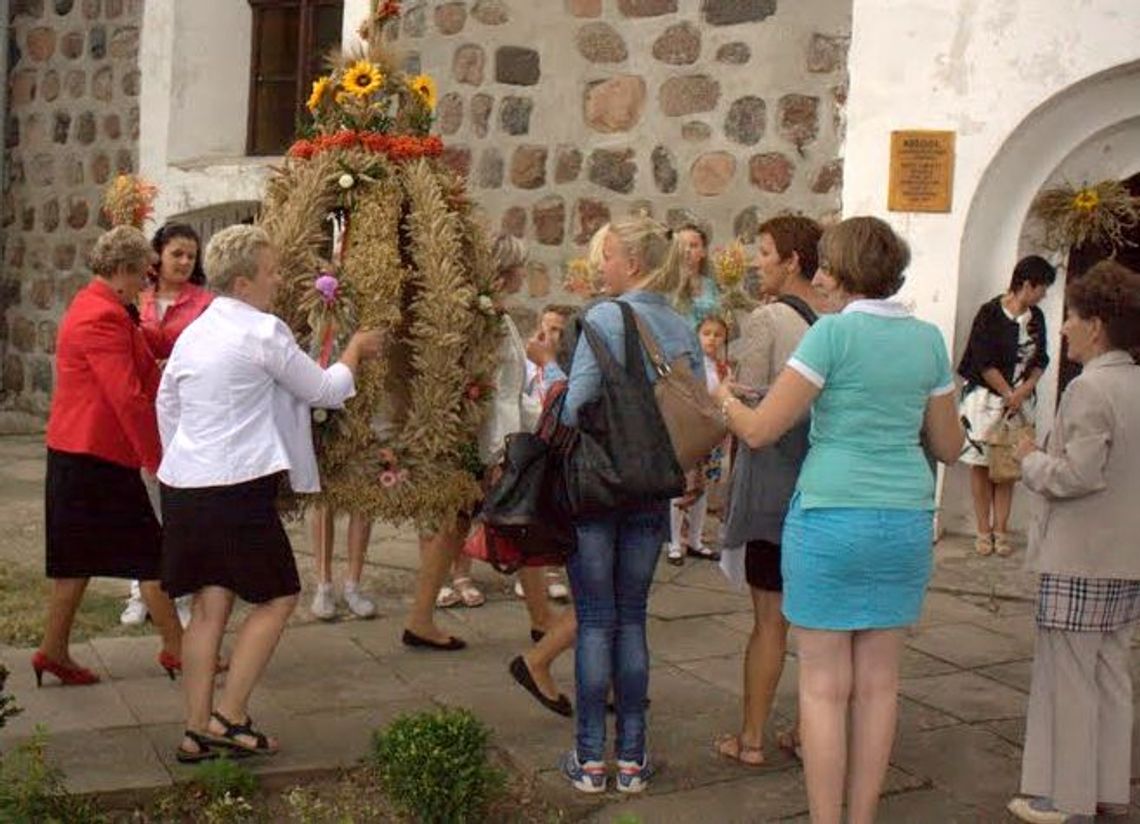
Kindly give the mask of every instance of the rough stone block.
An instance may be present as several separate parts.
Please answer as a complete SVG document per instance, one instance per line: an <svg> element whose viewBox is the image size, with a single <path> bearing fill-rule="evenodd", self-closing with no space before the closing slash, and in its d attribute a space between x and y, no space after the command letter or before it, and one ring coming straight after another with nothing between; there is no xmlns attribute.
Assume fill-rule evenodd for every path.
<svg viewBox="0 0 1140 824"><path fill-rule="evenodd" d="M470 114L472 127L477 137L485 137L489 130L489 120L493 105L493 97L483 93L478 93L471 98Z"/></svg>
<svg viewBox="0 0 1140 824"><path fill-rule="evenodd" d="M69 96L74 99L78 99L84 97L86 93L86 72L80 69L72 69L67 72L64 83L64 86Z"/></svg>
<svg viewBox="0 0 1140 824"><path fill-rule="evenodd" d="M87 226L90 215L90 208L86 199L81 197L69 197L67 208L67 223L69 227L75 230L80 230Z"/></svg>
<svg viewBox="0 0 1140 824"><path fill-rule="evenodd" d="M35 350L36 338L35 322L24 316L18 315L12 318L10 325L9 342L18 352L29 353Z"/></svg>
<svg viewBox="0 0 1140 824"><path fill-rule="evenodd" d="M107 102L111 101L114 93L113 80L113 70L111 66L103 66L92 75L91 93L94 98L100 101Z"/></svg>
<svg viewBox="0 0 1140 824"><path fill-rule="evenodd" d="M749 173L751 182L762 191L777 193L786 191L790 185L794 174L795 167L791 160L784 154L777 152L770 152L756 155L751 158L749 164Z"/></svg>
<svg viewBox="0 0 1140 824"><path fill-rule="evenodd" d="M485 53L481 46L474 44L463 44L457 48L453 56L452 71L454 79L460 83L477 86L483 84L485 61Z"/></svg>
<svg viewBox="0 0 1140 824"><path fill-rule="evenodd" d="M71 117L69 113L65 111L56 111L53 118L52 141L58 144L66 144L68 138L71 122Z"/></svg>
<svg viewBox="0 0 1140 824"><path fill-rule="evenodd" d="M740 65L745 64L750 60L751 54L751 50L747 43L741 42L732 42L721 46L716 53L716 60L721 63L733 65Z"/></svg>
<svg viewBox="0 0 1140 824"><path fill-rule="evenodd" d="M779 109L780 135L798 148L810 143L817 138L819 130L819 97L797 94L788 94L780 98Z"/></svg>
<svg viewBox="0 0 1140 824"><path fill-rule="evenodd" d="M23 393L25 386L25 377L23 360L19 355L9 354L4 357L2 375L2 387L5 392L14 395Z"/></svg>
<svg viewBox="0 0 1140 824"><path fill-rule="evenodd" d="M607 23L597 22L584 25L579 29L575 37L575 43L580 54L592 63L617 63L626 60L628 56L626 44L620 33Z"/></svg>
<svg viewBox="0 0 1140 824"><path fill-rule="evenodd" d="M843 178L843 161L841 157L828 162L820 168L811 187L813 192L821 194L829 193L841 187Z"/></svg>
<svg viewBox="0 0 1140 824"><path fill-rule="evenodd" d="M135 26L128 26L115 29L111 37L108 49L109 55L115 59L134 59L138 57L139 39L139 29Z"/></svg>
<svg viewBox="0 0 1140 824"><path fill-rule="evenodd" d="M36 27L28 31L25 41L26 53L31 59L37 62L43 62L48 60L54 55L57 42L57 35L55 30L49 27Z"/></svg>
<svg viewBox="0 0 1140 824"><path fill-rule="evenodd" d="M533 107L533 101L530 97L514 96L506 96L500 101L499 114L500 129L510 135L527 135L530 130L530 120Z"/></svg>
<svg viewBox="0 0 1140 824"><path fill-rule="evenodd" d="M524 145L516 148L511 159L510 177L512 184L518 188L530 190L540 188L546 183L546 164L548 152L546 146Z"/></svg>
<svg viewBox="0 0 1140 824"><path fill-rule="evenodd" d="M682 125L682 138L687 141L694 142L699 142L711 138L712 130L708 124L698 121L690 121Z"/></svg>
<svg viewBox="0 0 1140 824"><path fill-rule="evenodd" d="M569 13L574 17L585 18L589 18L600 17L602 10L602 0L568 0L567 5Z"/></svg>
<svg viewBox="0 0 1140 824"><path fill-rule="evenodd" d="M471 150L465 146L449 146L445 147L441 156L442 162L458 174L464 177L469 176L471 165Z"/></svg>
<svg viewBox="0 0 1140 824"><path fill-rule="evenodd" d="M481 188L494 189L500 188L503 184L505 163L502 153L498 148L490 147L482 151L476 170L475 181L477 186Z"/></svg>
<svg viewBox="0 0 1140 824"><path fill-rule="evenodd" d="M735 142L745 145L753 145L757 143L763 138L766 127L766 105L763 99L752 95L739 98L732 103L727 114L724 128L727 136Z"/></svg>
<svg viewBox="0 0 1140 824"><path fill-rule="evenodd" d="M655 147L651 155L651 159L655 184L660 192L668 194L676 191L678 180L678 174L673 156L667 147L660 145Z"/></svg>
<svg viewBox="0 0 1140 824"><path fill-rule="evenodd" d="M426 31L426 3L421 3L413 7L405 9L402 15L403 33L406 37L417 38L422 37Z"/></svg>
<svg viewBox="0 0 1140 824"><path fill-rule="evenodd" d="M10 105L17 106L24 105L34 100L36 95L38 72L34 69L22 69L11 74Z"/></svg>
<svg viewBox="0 0 1140 824"><path fill-rule="evenodd" d="M558 184L572 182L578 179L583 161L582 153L577 148L570 146L559 146L556 153L555 159L554 182Z"/></svg>
<svg viewBox="0 0 1140 824"><path fill-rule="evenodd" d="M61 54L68 59L76 59L83 55L84 49L84 36L82 32L76 31L72 31L64 35L59 44Z"/></svg>
<svg viewBox="0 0 1140 824"><path fill-rule="evenodd" d="M443 35L452 35L462 31L466 23L467 15L466 2L449 2L436 7L434 11L434 20L437 31Z"/></svg>
<svg viewBox="0 0 1140 824"><path fill-rule="evenodd" d="M618 9L623 16L634 18L651 17L674 13L678 10L677 0L617 0Z"/></svg>
<svg viewBox="0 0 1140 824"><path fill-rule="evenodd" d="M760 22L774 14L777 9L777 0L702 0L701 9L705 22L714 25L730 25Z"/></svg>
<svg viewBox="0 0 1140 824"><path fill-rule="evenodd" d="M633 149L626 148L617 150L597 149L590 154L588 173L589 180L595 184L619 193L628 194L633 190L637 169Z"/></svg>
<svg viewBox="0 0 1140 824"><path fill-rule="evenodd" d="M577 201L575 205L575 219L577 231L573 241L578 244L588 243L596 231L611 220L611 213L607 204L599 200L588 198L584 198Z"/></svg>
<svg viewBox="0 0 1140 824"><path fill-rule="evenodd" d="M562 197L555 195L543 198L532 208L532 223L534 227L535 237L540 244L557 246L563 243L565 237L566 209L565 203ZM549 277L546 284L546 293L549 293ZM546 295L535 295L532 288L532 296L544 296Z"/></svg>
<svg viewBox="0 0 1140 824"><path fill-rule="evenodd" d="M106 57L107 51L107 37L105 27L98 25L90 28L88 35L88 48L90 57L95 60L101 60Z"/></svg>
<svg viewBox="0 0 1140 824"><path fill-rule="evenodd" d="M496 81L504 84L529 86L537 84L541 73L539 53L533 49L516 46L502 46L495 51L495 75Z"/></svg>
<svg viewBox="0 0 1140 824"><path fill-rule="evenodd" d="M509 10L503 0L477 0L471 10L471 14L479 23L492 26L501 25L509 21Z"/></svg>
<svg viewBox="0 0 1140 824"><path fill-rule="evenodd" d="M62 86L60 76L58 72L54 70L49 70L44 73L41 93L44 101L48 102L52 102L57 99L61 91Z"/></svg>
<svg viewBox="0 0 1140 824"><path fill-rule="evenodd" d="M843 67L846 62L847 49L849 42L849 38L830 36L818 33L814 33L809 43L807 57L807 68L810 73L831 73Z"/></svg>
<svg viewBox="0 0 1140 824"><path fill-rule="evenodd" d="M701 47L701 31L690 22L686 21L668 27L653 44L652 51L654 57L661 62L674 65L687 65L696 62L700 55Z"/></svg>
<svg viewBox="0 0 1140 824"><path fill-rule="evenodd" d="M731 153L722 151L704 153L694 161L690 174L692 185L697 194L704 196L714 196L722 194L730 185L736 169L736 159Z"/></svg>
<svg viewBox="0 0 1140 824"><path fill-rule="evenodd" d="M527 210L518 206L513 206L504 211L501 220L501 228L504 233L520 238L525 236L527 220Z"/></svg>
<svg viewBox="0 0 1140 824"><path fill-rule="evenodd" d="M638 124L644 111L646 96L646 86L644 78L634 75L619 75L590 84L586 90L584 102L584 118L587 125L596 132L613 133L628 131Z"/></svg>
<svg viewBox="0 0 1140 824"><path fill-rule="evenodd" d="M663 112L670 116L681 116L714 110L720 97L720 84L709 75L699 74L670 78L662 84L659 94L659 101Z"/></svg>
<svg viewBox="0 0 1140 824"><path fill-rule="evenodd" d="M436 120L440 133L444 135L451 135L456 133L462 125L464 106L462 96L454 92L449 92L440 98L436 112Z"/></svg>
<svg viewBox="0 0 1140 824"><path fill-rule="evenodd" d="M137 70L132 70L127 72L123 75L121 85L123 93L127 96L132 97L138 96L141 86L141 73Z"/></svg>

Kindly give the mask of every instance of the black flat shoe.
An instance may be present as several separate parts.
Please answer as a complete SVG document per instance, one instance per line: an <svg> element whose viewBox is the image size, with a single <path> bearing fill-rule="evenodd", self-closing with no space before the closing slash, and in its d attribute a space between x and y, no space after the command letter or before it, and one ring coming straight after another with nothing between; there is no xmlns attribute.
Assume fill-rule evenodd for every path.
<svg viewBox="0 0 1140 824"><path fill-rule="evenodd" d="M533 628L531 628L530 635L532 642L537 643L541 641L545 636L545 631Z"/></svg>
<svg viewBox="0 0 1140 824"><path fill-rule="evenodd" d="M697 558L710 561L719 561L721 556L719 551L713 550L707 547L703 546L696 548L687 545L686 550L686 554L691 557Z"/></svg>
<svg viewBox="0 0 1140 824"><path fill-rule="evenodd" d="M445 642L438 642L425 638L405 629L402 636L402 643L406 646L413 648L420 648L444 651L458 651L466 648L466 642L459 638L452 636Z"/></svg>
<svg viewBox="0 0 1140 824"><path fill-rule="evenodd" d="M573 713L571 702L564 694L560 693L556 700L552 700L543 694L535 682L523 657L518 655L510 662L509 670L515 681L530 693L546 708L565 717L571 717Z"/></svg>

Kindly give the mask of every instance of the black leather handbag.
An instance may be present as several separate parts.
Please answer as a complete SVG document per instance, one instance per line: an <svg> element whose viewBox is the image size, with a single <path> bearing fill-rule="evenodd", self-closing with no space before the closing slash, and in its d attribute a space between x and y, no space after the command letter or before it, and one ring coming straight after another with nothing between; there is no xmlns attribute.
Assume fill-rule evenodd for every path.
<svg viewBox="0 0 1140 824"><path fill-rule="evenodd" d="M566 491L569 509L576 518L588 517L641 508L648 504L681 496L684 490L684 475L674 455L666 426L657 405L647 371L632 308L625 301L615 301L623 316L625 365L620 364L609 350L600 334L583 318L580 328L595 356L601 375L600 395L579 407L577 433L566 460Z"/></svg>

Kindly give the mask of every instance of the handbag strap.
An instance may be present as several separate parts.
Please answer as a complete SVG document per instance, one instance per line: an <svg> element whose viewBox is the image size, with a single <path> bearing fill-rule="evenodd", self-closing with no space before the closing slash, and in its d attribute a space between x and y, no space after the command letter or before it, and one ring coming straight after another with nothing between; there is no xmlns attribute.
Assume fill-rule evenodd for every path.
<svg viewBox="0 0 1140 824"><path fill-rule="evenodd" d="M781 295L776 301L788 306L798 313L810 328L818 318L817 314L806 301L799 297L794 295Z"/></svg>
<svg viewBox="0 0 1140 824"><path fill-rule="evenodd" d="M641 342L659 376L663 376L671 373L671 366L668 362L654 334L645 320L630 309L630 313L633 314L635 325Z"/></svg>

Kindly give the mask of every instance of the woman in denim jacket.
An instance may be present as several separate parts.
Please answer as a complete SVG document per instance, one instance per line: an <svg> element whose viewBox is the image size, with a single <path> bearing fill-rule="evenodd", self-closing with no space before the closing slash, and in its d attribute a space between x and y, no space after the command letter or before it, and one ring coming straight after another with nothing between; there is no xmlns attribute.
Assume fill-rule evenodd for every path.
<svg viewBox="0 0 1140 824"><path fill-rule="evenodd" d="M564 755L560 767L575 788L591 794L606 790L606 767L604 762L606 697L612 681L617 715L617 790L636 793L645 789L650 773L645 744L645 703L648 684L648 653L645 633L647 597L660 550L668 532L668 500L646 502L645 507L582 520L576 524L578 548L567 564L579 625L576 650L577 746ZM647 322L669 361L687 355L694 375L704 382L703 358L693 328L669 304L669 297L680 285L680 252L667 227L651 219L640 217L612 224L604 240L602 270L607 293L626 303ZM563 416L564 422L575 425L580 407L600 394L602 373L584 335L578 342L571 367ZM624 329L620 308L611 300L591 307L584 318L597 330L618 362L624 362ZM651 382L657 376L643 351L645 369Z"/></svg>

